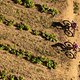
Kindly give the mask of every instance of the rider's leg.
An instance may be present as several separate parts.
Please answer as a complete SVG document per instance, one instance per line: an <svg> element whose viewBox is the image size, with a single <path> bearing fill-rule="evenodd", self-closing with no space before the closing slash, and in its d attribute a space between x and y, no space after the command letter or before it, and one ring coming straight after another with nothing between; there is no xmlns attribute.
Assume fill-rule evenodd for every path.
<svg viewBox="0 0 80 80"><path fill-rule="evenodd" d="M75 33L75 29L73 29L72 37L74 37Z"/></svg>

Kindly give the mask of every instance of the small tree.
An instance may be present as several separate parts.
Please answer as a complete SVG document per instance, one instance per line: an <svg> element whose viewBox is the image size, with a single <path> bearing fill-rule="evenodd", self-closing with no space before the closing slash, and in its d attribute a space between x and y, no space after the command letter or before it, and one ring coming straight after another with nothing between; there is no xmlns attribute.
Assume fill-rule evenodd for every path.
<svg viewBox="0 0 80 80"><path fill-rule="evenodd" d="M15 3L22 4L22 0L14 0Z"/></svg>
<svg viewBox="0 0 80 80"><path fill-rule="evenodd" d="M23 2L26 7L30 7L29 8L34 6L34 4L33 0L24 0L24 2Z"/></svg>

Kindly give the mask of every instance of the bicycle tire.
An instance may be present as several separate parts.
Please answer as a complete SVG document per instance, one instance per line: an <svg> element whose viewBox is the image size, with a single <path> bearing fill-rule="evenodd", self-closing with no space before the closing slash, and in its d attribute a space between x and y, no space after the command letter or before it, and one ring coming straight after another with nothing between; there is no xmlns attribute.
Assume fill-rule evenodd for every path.
<svg viewBox="0 0 80 80"><path fill-rule="evenodd" d="M73 33L69 30L64 30L64 32L68 37L72 37L73 35Z"/></svg>
<svg viewBox="0 0 80 80"><path fill-rule="evenodd" d="M71 42L67 41L63 43L65 44L64 45L67 47L73 48L73 44Z"/></svg>
<svg viewBox="0 0 80 80"><path fill-rule="evenodd" d="M66 51L65 54L68 58L73 59L74 58L74 54L70 51Z"/></svg>
<svg viewBox="0 0 80 80"><path fill-rule="evenodd" d="M63 20L63 24L67 26L71 26L71 22L67 20Z"/></svg>

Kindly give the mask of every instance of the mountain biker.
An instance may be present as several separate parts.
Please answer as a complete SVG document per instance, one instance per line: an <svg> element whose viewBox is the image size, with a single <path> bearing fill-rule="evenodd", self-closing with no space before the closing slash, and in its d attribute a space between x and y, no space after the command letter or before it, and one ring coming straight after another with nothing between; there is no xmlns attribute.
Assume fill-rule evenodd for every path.
<svg viewBox="0 0 80 80"><path fill-rule="evenodd" d="M73 45L73 51L77 51L78 47L78 44L74 42Z"/></svg>
<svg viewBox="0 0 80 80"><path fill-rule="evenodd" d="M71 25L72 28L75 29L77 25L77 23L72 20Z"/></svg>
<svg viewBox="0 0 80 80"><path fill-rule="evenodd" d="M73 32L72 36L74 36L76 28L77 28L77 23L73 21L71 23L72 30L73 28Z"/></svg>

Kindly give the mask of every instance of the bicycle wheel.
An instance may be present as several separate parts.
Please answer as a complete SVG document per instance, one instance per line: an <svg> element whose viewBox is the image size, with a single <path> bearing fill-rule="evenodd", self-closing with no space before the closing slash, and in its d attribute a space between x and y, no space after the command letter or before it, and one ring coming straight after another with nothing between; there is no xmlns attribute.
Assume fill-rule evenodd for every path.
<svg viewBox="0 0 80 80"><path fill-rule="evenodd" d="M67 20L63 20L63 24L67 26L71 26L71 22Z"/></svg>
<svg viewBox="0 0 80 80"><path fill-rule="evenodd" d="M68 58L73 59L74 58L74 54L70 51L66 51L65 54Z"/></svg>
<svg viewBox="0 0 80 80"><path fill-rule="evenodd" d="M73 44L71 42L67 41L63 43L65 44L64 45L67 47L73 48Z"/></svg>
<svg viewBox="0 0 80 80"><path fill-rule="evenodd" d="M64 30L64 32L68 37L72 37L73 35L73 33L69 30Z"/></svg>

